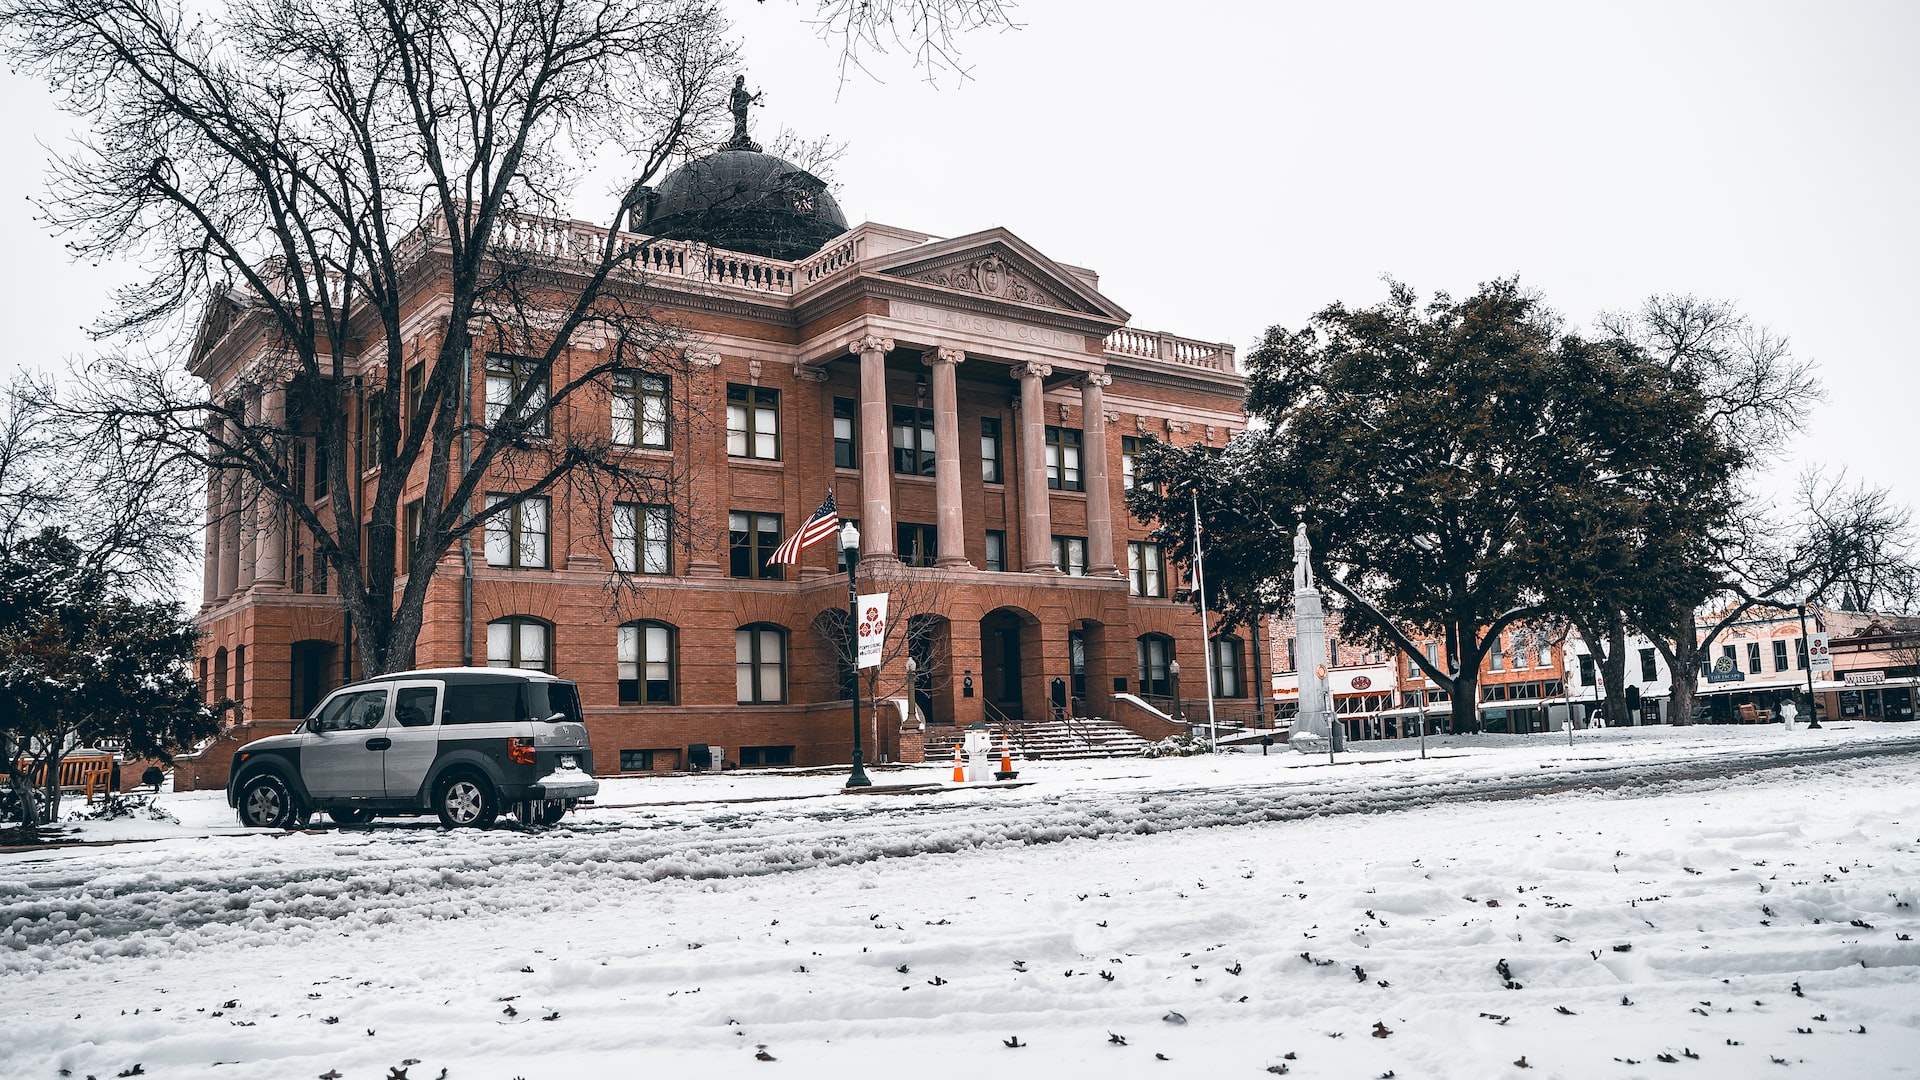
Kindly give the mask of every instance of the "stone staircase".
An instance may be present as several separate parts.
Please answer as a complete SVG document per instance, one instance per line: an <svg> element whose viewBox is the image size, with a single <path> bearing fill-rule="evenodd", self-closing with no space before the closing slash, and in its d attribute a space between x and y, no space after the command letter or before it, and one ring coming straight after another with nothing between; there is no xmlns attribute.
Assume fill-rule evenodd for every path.
<svg viewBox="0 0 1920 1080"><path fill-rule="evenodd" d="M1151 744L1117 722L1091 717L1068 720L1040 720L991 725L996 751L1003 732L1010 737L1016 757L1029 760L1060 760L1135 756ZM925 730L925 760L931 764L951 760L954 745L964 740L964 729L934 724Z"/></svg>

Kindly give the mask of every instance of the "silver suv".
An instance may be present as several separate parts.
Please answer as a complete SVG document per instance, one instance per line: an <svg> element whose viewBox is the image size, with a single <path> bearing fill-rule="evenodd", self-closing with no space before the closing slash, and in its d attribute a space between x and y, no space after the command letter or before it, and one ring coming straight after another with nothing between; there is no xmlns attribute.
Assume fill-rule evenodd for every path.
<svg viewBox="0 0 1920 1080"><path fill-rule="evenodd" d="M580 800L597 794L590 747L575 685L542 672L507 669L456 668L400 672L345 686L328 695L293 733L251 741L233 755L226 797L244 826L285 829L304 825L317 809L342 824L363 824L377 815L436 812L444 826L487 828L507 806L525 823L553 825Z"/></svg>

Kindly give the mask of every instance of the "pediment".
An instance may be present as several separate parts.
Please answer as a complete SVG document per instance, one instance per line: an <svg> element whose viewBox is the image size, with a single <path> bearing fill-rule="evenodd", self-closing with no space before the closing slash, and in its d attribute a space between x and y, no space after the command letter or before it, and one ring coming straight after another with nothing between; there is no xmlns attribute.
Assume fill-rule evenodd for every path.
<svg viewBox="0 0 1920 1080"><path fill-rule="evenodd" d="M875 270L886 275L1007 302L1061 310L1123 323L1130 317L1107 297L1002 228L903 250Z"/></svg>

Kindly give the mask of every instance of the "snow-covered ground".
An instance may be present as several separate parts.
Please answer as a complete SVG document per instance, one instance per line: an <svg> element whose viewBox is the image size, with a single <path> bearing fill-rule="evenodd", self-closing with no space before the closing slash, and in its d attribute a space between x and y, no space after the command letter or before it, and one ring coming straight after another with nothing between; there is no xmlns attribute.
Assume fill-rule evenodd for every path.
<svg viewBox="0 0 1920 1080"><path fill-rule="evenodd" d="M838 776L765 774L607 781L598 805L550 832L445 833L427 821L281 835L239 830L218 792L159 796L177 820L86 823L72 835L116 843L0 855L0 1077L153 1076L303 1077L536 1080L664 1075L828 1077L872 1069L917 1076L1621 1077L1920 1076L1920 791L1920 729L1864 724L1813 732L1760 728L1631 729L1574 736L1436 738L1423 762L1413 744L1373 744L1332 764L1291 754L1024 765L1020 785L846 797ZM876 772L881 786L939 781L943 769Z"/></svg>

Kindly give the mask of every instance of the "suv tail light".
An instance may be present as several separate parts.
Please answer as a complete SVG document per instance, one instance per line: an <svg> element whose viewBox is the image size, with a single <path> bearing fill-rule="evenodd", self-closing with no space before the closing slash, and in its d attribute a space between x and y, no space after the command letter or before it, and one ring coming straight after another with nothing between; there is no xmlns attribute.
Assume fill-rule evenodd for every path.
<svg viewBox="0 0 1920 1080"><path fill-rule="evenodd" d="M530 738L512 738L508 746L508 757L510 762L528 765L534 764L536 759L534 740Z"/></svg>

